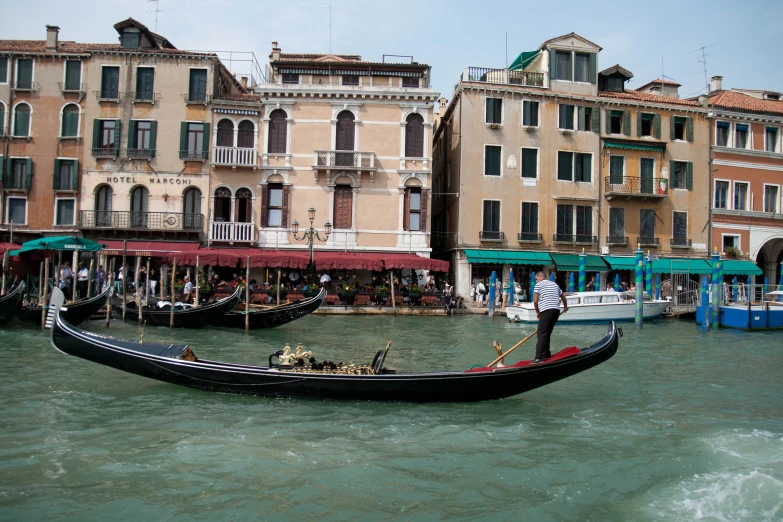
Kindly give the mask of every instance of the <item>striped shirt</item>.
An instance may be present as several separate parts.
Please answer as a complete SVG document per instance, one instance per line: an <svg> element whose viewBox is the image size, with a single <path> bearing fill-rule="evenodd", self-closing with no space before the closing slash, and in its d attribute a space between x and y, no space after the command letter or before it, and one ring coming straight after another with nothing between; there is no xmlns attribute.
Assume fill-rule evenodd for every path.
<svg viewBox="0 0 783 522"><path fill-rule="evenodd" d="M534 293L539 295L538 307L540 312L551 309L559 309L561 302L560 295L561 297L562 292L559 287L555 282L548 280L544 280L535 284Z"/></svg>

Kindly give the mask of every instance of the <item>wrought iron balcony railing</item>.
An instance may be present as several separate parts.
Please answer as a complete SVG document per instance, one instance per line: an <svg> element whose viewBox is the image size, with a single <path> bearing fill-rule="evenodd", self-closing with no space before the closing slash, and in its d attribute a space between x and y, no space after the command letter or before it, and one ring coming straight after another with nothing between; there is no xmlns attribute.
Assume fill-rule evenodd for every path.
<svg viewBox="0 0 783 522"><path fill-rule="evenodd" d="M34 92L39 91L40 87L39 83L29 80L17 80L13 82L12 91L29 91Z"/></svg>
<svg viewBox="0 0 783 522"><path fill-rule="evenodd" d="M606 244L612 246L627 246L629 243L629 238L624 236L606 236Z"/></svg>
<svg viewBox="0 0 783 522"><path fill-rule="evenodd" d="M117 158L119 155L119 149L114 147L103 147L99 148L92 148L92 156L96 158Z"/></svg>
<svg viewBox="0 0 783 522"><path fill-rule="evenodd" d="M670 246L673 248L692 248L692 240L685 238L670 238Z"/></svg>
<svg viewBox="0 0 783 522"><path fill-rule="evenodd" d="M499 69L476 67L466 67L463 72L462 81L498 84L519 85L548 88L547 74L543 72L521 71L511 71L507 69Z"/></svg>
<svg viewBox="0 0 783 522"><path fill-rule="evenodd" d="M480 241L501 242L505 239L503 231L479 231L479 237Z"/></svg>
<svg viewBox="0 0 783 522"><path fill-rule="evenodd" d="M518 235L518 241L526 243L540 243L544 240L542 234L539 233L523 232L519 232Z"/></svg>
<svg viewBox="0 0 783 522"><path fill-rule="evenodd" d="M316 150L314 160L314 168L330 168L334 167L343 168L368 169L374 169L375 152L359 151L318 150Z"/></svg>
<svg viewBox="0 0 783 522"><path fill-rule="evenodd" d="M204 220L202 214L157 212L110 211L91 210L84 210L79 212L79 227L85 229L103 228L124 229L182 231L189 231L198 232L202 230Z"/></svg>
<svg viewBox="0 0 783 522"><path fill-rule="evenodd" d="M103 89L99 91L94 91L96 98L99 102L105 101L114 102L118 103L120 99L125 97L125 93L121 92L117 90L109 89Z"/></svg>
<svg viewBox="0 0 783 522"><path fill-rule="evenodd" d="M665 178L655 178L623 176L610 176L605 177L605 190L606 196L613 196L618 195L634 197L653 198L662 198L668 196L668 180Z"/></svg>
<svg viewBox="0 0 783 522"><path fill-rule="evenodd" d="M156 149L147 149L131 148L127 150L127 155L128 159L149 159L154 158L156 153Z"/></svg>
<svg viewBox="0 0 783 522"><path fill-rule="evenodd" d="M654 247L656 248L660 246L659 238L655 237L637 237L637 243L643 247Z"/></svg>
<svg viewBox="0 0 783 522"><path fill-rule="evenodd" d="M189 93L182 94L183 99L186 104L207 104L211 102L212 96L208 95L203 92L193 92Z"/></svg>
<svg viewBox="0 0 783 522"><path fill-rule="evenodd" d="M133 103L146 103L153 104L160 99L160 93L158 93L147 91L136 91L128 94L129 99L132 99Z"/></svg>
<svg viewBox="0 0 783 522"><path fill-rule="evenodd" d="M204 161L208 159L209 154L208 150L197 151L183 150L179 150L179 157L184 161Z"/></svg>

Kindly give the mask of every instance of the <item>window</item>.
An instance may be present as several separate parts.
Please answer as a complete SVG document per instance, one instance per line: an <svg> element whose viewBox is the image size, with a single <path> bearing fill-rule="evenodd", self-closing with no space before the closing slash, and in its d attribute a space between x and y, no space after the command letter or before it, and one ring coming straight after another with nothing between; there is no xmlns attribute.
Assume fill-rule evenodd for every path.
<svg viewBox="0 0 783 522"><path fill-rule="evenodd" d="M406 77L402 77L402 87L405 88L418 88L419 86L419 78Z"/></svg>
<svg viewBox="0 0 783 522"><path fill-rule="evenodd" d="M405 205L407 213L406 218L407 223L404 223L404 230L413 231L418 231L422 230L422 196L421 189L417 188L406 189L406 200Z"/></svg>
<svg viewBox="0 0 783 522"><path fill-rule="evenodd" d="M157 126L157 122L145 120L146 121L130 120L129 125L128 150L128 157L132 159L146 159L155 157Z"/></svg>
<svg viewBox="0 0 783 522"><path fill-rule="evenodd" d="M535 101L531 101L525 100L523 103L523 125L526 126L538 127L539 123L539 102Z"/></svg>
<svg viewBox="0 0 783 522"><path fill-rule="evenodd" d="M485 200L483 203L483 208L482 231L485 235L487 238L492 239L491 234L499 234L500 230L500 214L501 202L494 200ZM487 232L490 236L486 236Z"/></svg>
<svg viewBox="0 0 783 522"><path fill-rule="evenodd" d="M214 191L213 220L216 222L231 222L231 192L225 187L219 187Z"/></svg>
<svg viewBox="0 0 783 522"><path fill-rule="evenodd" d="M154 100L154 75L155 69L150 67L137 67L136 72L137 73L136 80L136 92L135 99L138 101L149 101Z"/></svg>
<svg viewBox="0 0 783 522"><path fill-rule="evenodd" d="M538 149L526 148L521 148L521 178L537 178L538 166Z"/></svg>
<svg viewBox="0 0 783 522"><path fill-rule="evenodd" d="M244 187L239 189L235 193L235 222L246 223L251 223L253 220L252 205L252 194L250 190Z"/></svg>
<svg viewBox="0 0 783 522"><path fill-rule="evenodd" d="M558 151L558 175L557 179L563 181L573 181L573 160L574 152Z"/></svg>
<svg viewBox="0 0 783 522"><path fill-rule="evenodd" d="M134 144L136 149L143 149L147 150L150 149L151 141L151 132L152 122L148 121L140 121L136 123L136 138Z"/></svg>
<svg viewBox="0 0 783 522"><path fill-rule="evenodd" d="M735 129L735 147L738 148L744 149L748 148L749 144L749 126L742 124L736 124Z"/></svg>
<svg viewBox="0 0 783 522"><path fill-rule="evenodd" d="M764 212L777 213L778 191L778 187L774 186L766 185L764 188Z"/></svg>
<svg viewBox="0 0 783 522"><path fill-rule="evenodd" d="M656 215L654 210L650 209L640 209L640 240L647 243L654 242L655 234L655 225Z"/></svg>
<svg viewBox="0 0 783 522"><path fill-rule="evenodd" d="M610 156L610 184L624 184L625 166L625 156Z"/></svg>
<svg viewBox="0 0 783 522"><path fill-rule="evenodd" d="M105 99L115 99L119 98L119 76L120 68L114 66L108 67L102 67L101 84L101 91L100 98Z"/></svg>
<svg viewBox="0 0 783 522"><path fill-rule="evenodd" d="M237 148L255 148L255 126L250 120L242 120L237 127Z"/></svg>
<svg viewBox="0 0 783 522"><path fill-rule="evenodd" d="M774 127L766 127L765 132L765 150L768 152L779 152L778 137L778 129Z"/></svg>
<svg viewBox="0 0 783 522"><path fill-rule="evenodd" d="M31 172L32 162L30 158L12 158L11 160L9 176L5 188L7 189L30 190L30 185L29 180Z"/></svg>
<svg viewBox="0 0 783 522"><path fill-rule="evenodd" d="M284 73L282 76L282 83L285 84L299 84L300 78L301 77L297 74L290 74Z"/></svg>
<svg viewBox="0 0 783 522"><path fill-rule="evenodd" d="M573 213L573 205L558 204L556 211L556 230L555 241L569 242L573 242Z"/></svg>
<svg viewBox="0 0 783 522"><path fill-rule="evenodd" d="M419 158L424 157L424 126L423 117L419 114L411 114L406 118L405 139L405 157L414 158Z"/></svg>
<svg viewBox="0 0 783 522"><path fill-rule="evenodd" d="M571 52L559 51L555 51L555 65L554 70L555 74L553 79L558 80L566 80L570 81L572 77L571 56Z"/></svg>
<svg viewBox="0 0 783 522"><path fill-rule="evenodd" d="M184 192L183 205L183 228L188 229L199 229L202 227L201 222L201 193L199 189L194 187L190 187Z"/></svg>
<svg viewBox="0 0 783 522"><path fill-rule="evenodd" d="M686 136L685 137L686 118L682 117L672 117L672 133L671 140L685 140Z"/></svg>
<svg viewBox="0 0 783 522"><path fill-rule="evenodd" d="M579 82L589 82L589 66L590 54L576 53L574 55L574 81Z"/></svg>
<svg viewBox="0 0 783 522"><path fill-rule="evenodd" d="M625 209L621 207L610 207L609 212L609 238L607 238L607 243L614 244L626 244L625 235Z"/></svg>
<svg viewBox="0 0 783 522"><path fill-rule="evenodd" d="M640 124L640 128L639 137L653 137L653 130L654 114L640 114L639 117Z"/></svg>
<svg viewBox="0 0 783 522"><path fill-rule="evenodd" d="M359 76L355 75L343 75L342 78L342 85L347 86L358 86L360 85Z"/></svg>
<svg viewBox="0 0 783 522"><path fill-rule="evenodd" d="M570 130L574 130L574 106L566 104L559 104L559 120L558 127L561 129Z"/></svg>
<svg viewBox="0 0 783 522"><path fill-rule="evenodd" d="M137 186L131 193L131 226L135 228L143 228L147 227L148 219L147 211L149 194L147 189L142 186Z"/></svg>
<svg viewBox="0 0 783 522"><path fill-rule="evenodd" d="M95 192L95 203L94 207L95 213L95 220L96 226L103 227L108 227L112 225L112 207L113 191L111 187L107 185L103 185Z"/></svg>
<svg viewBox="0 0 783 522"><path fill-rule="evenodd" d="M270 113L269 124L269 132L267 150L268 154L285 154L287 150L287 115L285 111L281 109L276 109Z"/></svg>
<svg viewBox="0 0 783 522"><path fill-rule="evenodd" d="M217 131L217 146L222 147L234 147L234 125L232 121L228 119L223 119L218 122Z"/></svg>
<svg viewBox="0 0 783 522"><path fill-rule="evenodd" d="M189 160L198 160L207 158L207 154L205 144L206 124L195 122L196 123L184 122L184 135L182 138L185 142L181 144L181 151L180 155L181 159Z"/></svg>
<svg viewBox="0 0 783 522"><path fill-rule="evenodd" d="M343 110L337 116L335 143L336 150L347 151L354 151L355 141L355 116L351 111ZM354 154L349 154L337 153L335 159L337 166L354 166Z"/></svg>
<svg viewBox="0 0 783 522"><path fill-rule="evenodd" d="M646 194L651 194L655 192L655 183L654 179L655 167L655 160L651 158L640 158L640 192Z"/></svg>
<svg viewBox="0 0 783 522"><path fill-rule="evenodd" d="M33 89L33 71L34 61L31 59L17 59L17 68L16 89Z"/></svg>
<svg viewBox="0 0 783 522"><path fill-rule="evenodd" d="M746 210L746 203L748 191L748 184L735 182L734 187L734 210Z"/></svg>
<svg viewBox="0 0 783 522"><path fill-rule="evenodd" d="M577 106L577 129L580 131L593 131L593 107Z"/></svg>
<svg viewBox="0 0 783 522"><path fill-rule="evenodd" d="M679 244L683 244L682 240L686 240L688 236L687 216L687 212L673 211L673 227L672 238L675 240L680 240ZM678 244L675 241L674 244Z"/></svg>
<svg viewBox="0 0 783 522"><path fill-rule="evenodd" d="M80 110L78 105L70 104L63 107L61 127L61 137L77 137L79 128L79 114Z"/></svg>
<svg viewBox="0 0 783 522"><path fill-rule="evenodd" d="M11 224L26 225L26 205L27 201L26 198L14 197L9 197L7 200L7 208L6 223Z"/></svg>
<svg viewBox="0 0 783 522"><path fill-rule="evenodd" d="M676 161L672 161L671 176L671 187L674 189L685 189L686 187L685 180L686 182L686 172L687 166L686 162Z"/></svg>
<svg viewBox="0 0 783 522"><path fill-rule="evenodd" d="M619 111L612 110L610 113L610 134L623 134L623 115L625 111Z"/></svg>
<svg viewBox="0 0 783 522"><path fill-rule="evenodd" d="M100 139L99 143L100 149L108 149L113 148L116 142L119 138L117 131L116 120L99 120Z"/></svg>
<svg viewBox="0 0 783 522"><path fill-rule="evenodd" d="M494 124L502 124L502 116L503 100L498 98L486 98L485 123Z"/></svg>
<svg viewBox="0 0 783 522"><path fill-rule="evenodd" d="M729 182L725 181L715 181L715 187L714 208L718 208L727 209L727 198L729 187Z"/></svg>
<svg viewBox="0 0 783 522"><path fill-rule="evenodd" d="M207 69L190 69L189 74L189 84L188 101L195 102L205 102L207 93Z"/></svg>
<svg viewBox="0 0 783 522"><path fill-rule="evenodd" d="M727 122L723 122L719 121L716 125L716 146L727 147L729 142L730 124Z"/></svg>
<svg viewBox="0 0 783 522"><path fill-rule="evenodd" d="M521 231L520 240L537 240L539 231L539 204L535 202L523 202L521 206Z"/></svg>
<svg viewBox="0 0 783 522"><path fill-rule="evenodd" d="M723 251L725 252L727 248L731 247L740 250L740 236L736 235L724 235L722 239L723 239Z"/></svg>
<svg viewBox="0 0 783 522"><path fill-rule="evenodd" d="M122 40L122 47L129 49L135 49L140 47L140 33L134 32L124 32Z"/></svg>
<svg viewBox="0 0 783 522"><path fill-rule="evenodd" d="M0 83L8 83L8 58L2 57L0 60Z"/></svg>
<svg viewBox="0 0 783 522"><path fill-rule="evenodd" d="M67 60L65 63L65 75L64 90L69 91L81 91L81 61L75 60Z"/></svg>
<svg viewBox="0 0 783 522"><path fill-rule="evenodd" d="M71 160L57 159L55 162L53 182L53 189L56 191L73 191L78 190L77 160Z"/></svg>
<svg viewBox="0 0 783 522"><path fill-rule="evenodd" d="M593 239L592 234L593 228L592 224L593 208L590 206L574 205L576 224L576 236L575 241L578 243L592 243Z"/></svg>
<svg viewBox="0 0 783 522"><path fill-rule="evenodd" d="M353 190L350 185L336 185L334 193L334 229L352 229L352 214Z"/></svg>
<svg viewBox="0 0 783 522"><path fill-rule="evenodd" d="M486 145L485 147L484 176L501 176L501 160L502 146Z"/></svg>
<svg viewBox="0 0 783 522"><path fill-rule="evenodd" d="M66 225L75 225L75 199L56 199L55 218L55 225L61 226Z"/></svg>
<svg viewBox="0 0 783 522"><path fill-rule="evenodd" d="M30 137L30 130L31 110L30 105L24 103L20 103L16 105L14 112L14 117L13 136L20 137Z"/></svg>
<svg viewBox="0 0 783 522"><path fill-rule="evenodd" d="M266 227L282 227L283 223L282 219L283 215L283 186L279 184L269 184L267 189L268 193L267 220Z"/></svg>
<svg viewBox="0 0 783 522"><path fill-rule="evenodd" d="M624 88L624 83L625 79L621 77L615 76L610 76L606 78L606 90L612 92L623 92Z"/></svg>
<svg viewBox="0 0 783 522"><path fill-rule="evenodd" d="M557 179L562 181L591 182L591 174L592 154L568 152L569 151L558 151L558 175Z"/></svg>

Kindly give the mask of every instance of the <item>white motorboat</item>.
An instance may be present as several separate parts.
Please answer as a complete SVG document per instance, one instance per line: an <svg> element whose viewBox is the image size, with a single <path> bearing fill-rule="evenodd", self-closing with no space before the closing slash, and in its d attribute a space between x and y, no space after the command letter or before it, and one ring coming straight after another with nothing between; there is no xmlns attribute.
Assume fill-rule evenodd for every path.
<svg viewBox="0 0 783 522"><path fill-rule="evenodd" d="M635 320L635 308L636 304L634 292L594 291L592 292L578 292L566 294L569 309L567 313L560 316L558 322L599 322L631 320ZM510 322L538 322L533 302L525 302L506 307L506 314ZM643 316L645 320L658 318L671 304L669 300L656 300L644 293Z"/></svg>

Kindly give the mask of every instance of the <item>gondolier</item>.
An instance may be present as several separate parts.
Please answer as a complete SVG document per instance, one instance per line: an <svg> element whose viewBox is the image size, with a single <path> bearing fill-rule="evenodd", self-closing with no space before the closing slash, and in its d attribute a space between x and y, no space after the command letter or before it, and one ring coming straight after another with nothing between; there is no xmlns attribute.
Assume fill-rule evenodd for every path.
<svg viewBox="0 0 783 522"><path fill-rule="evenodd" d="M535 277L534 304L538 320L538 337L534 363L541 362L551 357L550 346L550 339L551 333L560 315L560 303L562 302L564 308L562 313L568 312L568 305L564 294L556 283L547 279L543 271L538 271Z"/></svg>

